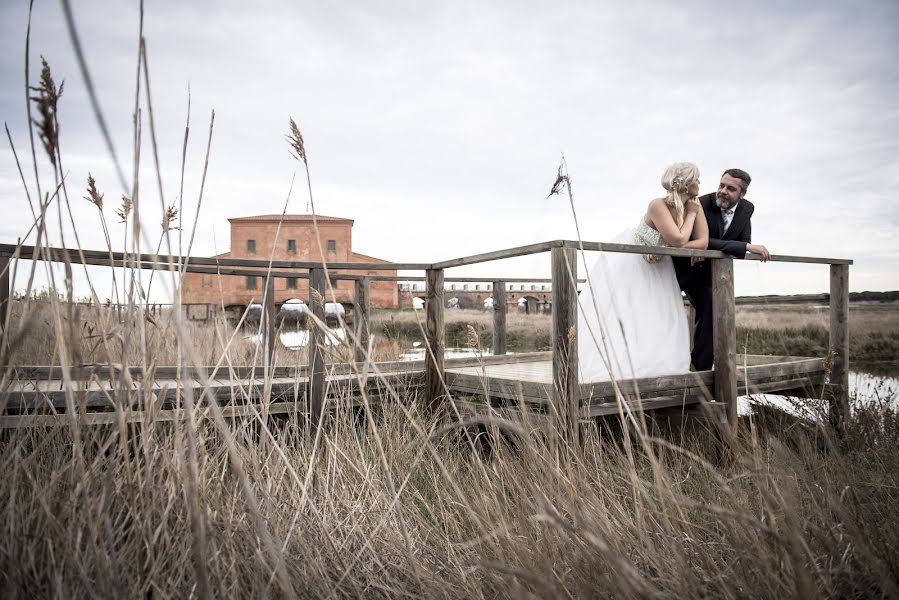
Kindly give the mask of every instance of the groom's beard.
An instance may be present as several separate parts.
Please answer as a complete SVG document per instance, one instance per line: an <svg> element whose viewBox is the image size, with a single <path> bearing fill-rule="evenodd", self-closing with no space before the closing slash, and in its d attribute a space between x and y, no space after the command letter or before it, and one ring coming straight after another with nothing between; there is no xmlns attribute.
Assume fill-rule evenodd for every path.
<svg viewBox="0 0 899 600"><path fill-rule="evenodd" d="M729 209L735 206L739 201L739 199L735 200L732 203L726 196L716 195L716 204L719 208L724 209Z"/></svg>

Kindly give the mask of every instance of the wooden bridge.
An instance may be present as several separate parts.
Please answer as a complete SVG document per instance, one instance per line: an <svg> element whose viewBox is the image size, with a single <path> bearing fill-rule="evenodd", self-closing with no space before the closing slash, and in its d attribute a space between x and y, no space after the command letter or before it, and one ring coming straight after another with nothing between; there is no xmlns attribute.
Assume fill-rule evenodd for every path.
<svg viewBox="0 0 899 600"><path fill-rule="evenodd" d="M298 412L316 421L330 406L365 395L396 397L397 390L417 390L430 409L440 411L458 407L457 399L479 396L501 413L530 412L552 415L567 424L602 415L662 408L701 406L721 409L731 427L736 427L738 395L761 392L787 392L828 398L831 423L839 430L848 411L848 271L852 260L772 255L770 261L830 265L830 355L823 357L737 355L733 258L720 252L557 240L432 263L322 263L166 256L0 244L0 315L4 315L0 359L6 367L0 389L0 427L72 423L77 412L79 424L178 419L193 405L194 395L206 399L199 409L217 416L263 415ZM78 365L64 371L59 367L16 365L10 358L8 316L11 272L20 259L63 262L70 277L73 264L168 271L263 277L263 364L256 367L158 367L147 372L132 366ZM715 370L679 374L666 377L585 384L577 380L577 268L579 252L619 252L701 257L712 261ZM506 283L520 278L491 278L494 303L492 356L457 359L445 359L445 273L452 268L549 252L553 302L551 352L506 354ZM355 361L326 365L325 330L311 327L307 366L271 368L276 347L274 279L281 277L309 278L311 314L323 324L329 281L355 281L355 316L349 336L355 349ZM340 272L372 268L423 272L426 283L425 330L426 359L418 362L367 363L365 354L369 344L369 283L386 277L351 275Z"/></svg>

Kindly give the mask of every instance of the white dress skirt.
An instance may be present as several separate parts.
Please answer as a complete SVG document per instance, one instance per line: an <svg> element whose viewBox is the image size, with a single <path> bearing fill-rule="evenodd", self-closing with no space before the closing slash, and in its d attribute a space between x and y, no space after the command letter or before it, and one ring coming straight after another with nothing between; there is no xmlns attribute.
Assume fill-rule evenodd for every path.
<svg viewBox="0 0 899 600"><path fill-rule="evenodd" d="M690 362L689 330L683 301L670 256L661 256L659 262L649 263L644 255L602 251L588 275L588 283L579 294L577 336L578 345L579 379L580 383L672 375L688 373ZM627 230L615 238L614 242L652 246L666 245L659 233L641 221L637 228Z"/></svg>

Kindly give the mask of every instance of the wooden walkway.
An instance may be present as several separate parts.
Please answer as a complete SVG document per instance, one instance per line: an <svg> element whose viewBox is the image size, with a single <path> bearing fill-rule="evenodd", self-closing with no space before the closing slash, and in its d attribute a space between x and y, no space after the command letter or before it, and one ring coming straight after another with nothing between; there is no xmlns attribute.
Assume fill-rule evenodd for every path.
<svg viewBox="0 0 899 600"><path fill-rule="evenodd" d="M381 396L399 388L416 390L429 409L441 409L452 396L483 395L490 404L518 402L544 412L556 411L568 425L582 416L598 416L619 411L619 399L638 410L695 404L704 400L723 407L731 430L737 425L737 396L742 393L804 390L806 394L828 398L831 424L839 431L848 412L848 283L850 259L772 255L769 261L828 266L830 278L830 349L826 369L824 358L743 356L737 353L733 257L721 252L566 240L555 240L430 263L340 263L168 256L0 244L0 322L5 328L10 299L12 265L23 259L63 263L69 272L73 264L213 274L220 276L264 276L262 327L263 364L273 364L276 351L275 280L281 278L309 279L309 306L314 322L325 323L323 298L328 298L327 281L354 280L354 330L347 333L355 348L355 363L328 365L323 329L311 328L307 367L292 370L274 369L270 373L220 370L209 377L179 378L176 369L156 369L145 382L134 370L124 376L99 369L82 369L68 389L51 369L13 367L14 377L0 389L0 426L17 426L32 418L31 423L61 423L55 412L79 410L89 423L144 419L151 413L159 418L179 418L181 390L203 390L207 406L220 406L228 415L308 411L315 420L329 406L368 394ZM715 370L633 381L584 385L577 382L577 280L581 252L618 252L704 258L711 261ZM551 352L509 356L506 351L506 283L515 279L497 277L493 283L493 356L474 363L445 358L445 272L450 269L535 254L548 254L553 293ZM381 376L360 377L356 372L370 337L370 282L384 277L347 274L366 269L424 271L427 289L423 330L429 357L417 363L388 363L376 365ZM0 331L0 366L6 366L10 352L8 331ZM826 370L829 381L822 391ZM43 414L26 417L30 410Z"/></svg>
<svg viewBox="0 0 899 600"><path fill-rule="evenodd" d="M309 379L308 368L277 368L267 382L260 369L219 370L211 378L176 378L178 369L167 367L156 369L152 381L145 381L136 369L124 377L103 367L73 369L68 391L57 367L27 367L15 369L16 377L6 392L5 414L0 417L0 427L42 426L62 423L70 401L83 412L84 423L159 422L185 417L180 404L188 387L206 402L215 401L225 417L245 417L260 414L310 413L307 394ZM553 392L552 360L549 352L446 360L446 388L454 399L483 398L484 408L527 405L539 413L548 411ZM705 371L655 378L596 383L579 385L581 417L596 417L619 413L619 397L634 411L687 406L713 401L714 371ZM334 366L327 376L327 407L358 405L364 388L372 402L406 396L407 391L420 391L424 383L424 361L377 363L365 375L349 365ZM820 398L825 376L825 359L751 355L739 355L738 384L739 394L782 393ZM200 402L200 416L208 415L209 407ZM264 396L272 399L266 404L259 403ZM116 406L123 406L122 414L116 413Z"/></svg>

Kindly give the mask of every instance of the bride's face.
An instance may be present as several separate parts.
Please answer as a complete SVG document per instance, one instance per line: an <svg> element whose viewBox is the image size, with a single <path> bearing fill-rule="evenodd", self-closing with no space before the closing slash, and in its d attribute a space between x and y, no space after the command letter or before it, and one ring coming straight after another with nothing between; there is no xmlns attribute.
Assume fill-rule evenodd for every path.
<svg viewBox="0 0 899 600"><path fill-rule="evenodd" d="M699 192L700 180L696 179L689 184L687 188L687 195L690 197L694 197L698 196Z"/></svg>

